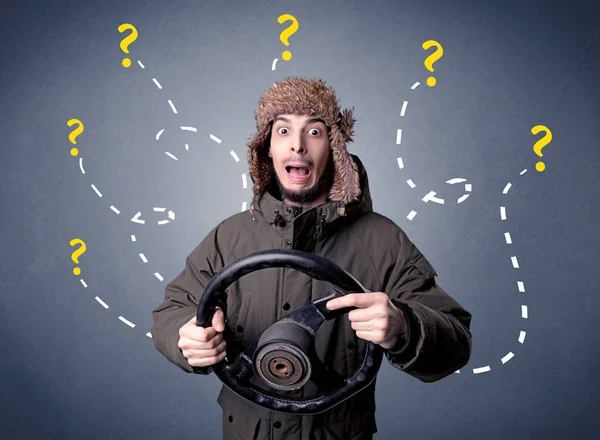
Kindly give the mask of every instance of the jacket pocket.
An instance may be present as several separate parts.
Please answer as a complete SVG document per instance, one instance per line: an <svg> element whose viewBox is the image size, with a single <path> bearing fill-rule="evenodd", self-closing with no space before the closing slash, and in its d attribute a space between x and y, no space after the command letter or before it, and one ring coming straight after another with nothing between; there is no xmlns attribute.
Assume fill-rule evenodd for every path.
<svg viewBox="0 0 600 440"><path fill-rule="evenodd" d="M222 409L222 427L224 440L264 440L266 437L266 428L261 428L262 418L258 411L241 397L238 396L225 386L223 386L217 400L218 403Z"/></svg>

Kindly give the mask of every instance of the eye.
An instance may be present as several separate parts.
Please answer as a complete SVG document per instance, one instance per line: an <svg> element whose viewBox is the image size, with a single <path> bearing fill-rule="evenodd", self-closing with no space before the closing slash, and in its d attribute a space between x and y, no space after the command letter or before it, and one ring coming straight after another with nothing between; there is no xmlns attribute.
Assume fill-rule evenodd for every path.
<svg viewBox="0 0 600 440"><path fill-rule="evenodd" d="M312 134L316 136L320 134L321 132L322 131L318 128L312 128L308 131Z"/></svg>
<svg viewBox="0 0 600 440"><path fill-rule="evenodd" d="M279 127L281 128L277 128L279 129L277 130L279 134L286 134L287 132L287 128L285 127Z"/></svg>

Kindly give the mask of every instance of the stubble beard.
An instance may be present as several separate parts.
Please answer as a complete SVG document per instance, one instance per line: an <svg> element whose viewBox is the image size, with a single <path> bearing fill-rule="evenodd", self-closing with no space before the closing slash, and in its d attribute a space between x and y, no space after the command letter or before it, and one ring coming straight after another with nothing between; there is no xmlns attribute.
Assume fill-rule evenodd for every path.
<svg viewBox="0 0 600 440"><path fill-rule="evenodd" d="M284 187L279 178L277 172L274 172L276 182L280 193L284 199L296 204L308 204L313 202L329 189L332 183L333 173L333 165L331 160L324 173L323 172L316 184L310 188L298 191L289 190Z"/></svg>

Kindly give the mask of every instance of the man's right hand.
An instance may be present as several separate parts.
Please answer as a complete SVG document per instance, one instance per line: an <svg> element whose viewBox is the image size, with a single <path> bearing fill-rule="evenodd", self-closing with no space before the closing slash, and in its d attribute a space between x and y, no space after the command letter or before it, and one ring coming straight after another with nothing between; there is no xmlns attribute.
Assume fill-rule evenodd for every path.
<svg viewBox="0 0 600 440"><path fill-rule="evenodd" d="M226 343L222 334L225 328L224 312L217 307L211 322L212 326L204 328L196 325L196 317L193 318L180 328L178 345L190 365L196 367L202 367L214 365L222 360L226 357Z"/></svg>

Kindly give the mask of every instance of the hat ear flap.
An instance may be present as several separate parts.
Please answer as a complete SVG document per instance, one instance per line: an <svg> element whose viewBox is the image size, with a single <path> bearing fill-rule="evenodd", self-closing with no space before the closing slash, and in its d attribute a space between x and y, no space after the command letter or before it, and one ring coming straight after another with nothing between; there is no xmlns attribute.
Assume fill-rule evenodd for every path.
<svg viewBox="0 0 600 440"><path fill-rule="evenodd" d="M330 200L337 201L345 205L350 203L358 199L361 193L360 184L360 178L357 166L351 156L347 151L344 136L337 126L333 126L331 136L331 146L334 165L334 177L331 189L329 195Z"/></svg>
<svg viewBox="0 0 600 440"><path fill-rule="evenodd" d="M254 193L259 194L265 191L269 186L273 169L272 160L268 157L269 150L271 125L268 123L264 130L258 133L248 145L247 156L249 173L254 184Z"/></svg>
<svg viewBox="0 0 600 440"><path fill-rule="evenodd" d="M339 118L339 126L340 130L344 137L345 142L352 142L354 134L354 125L357 120L353 117L354 107L351 109L346 109L340 113Z"/></svg>

